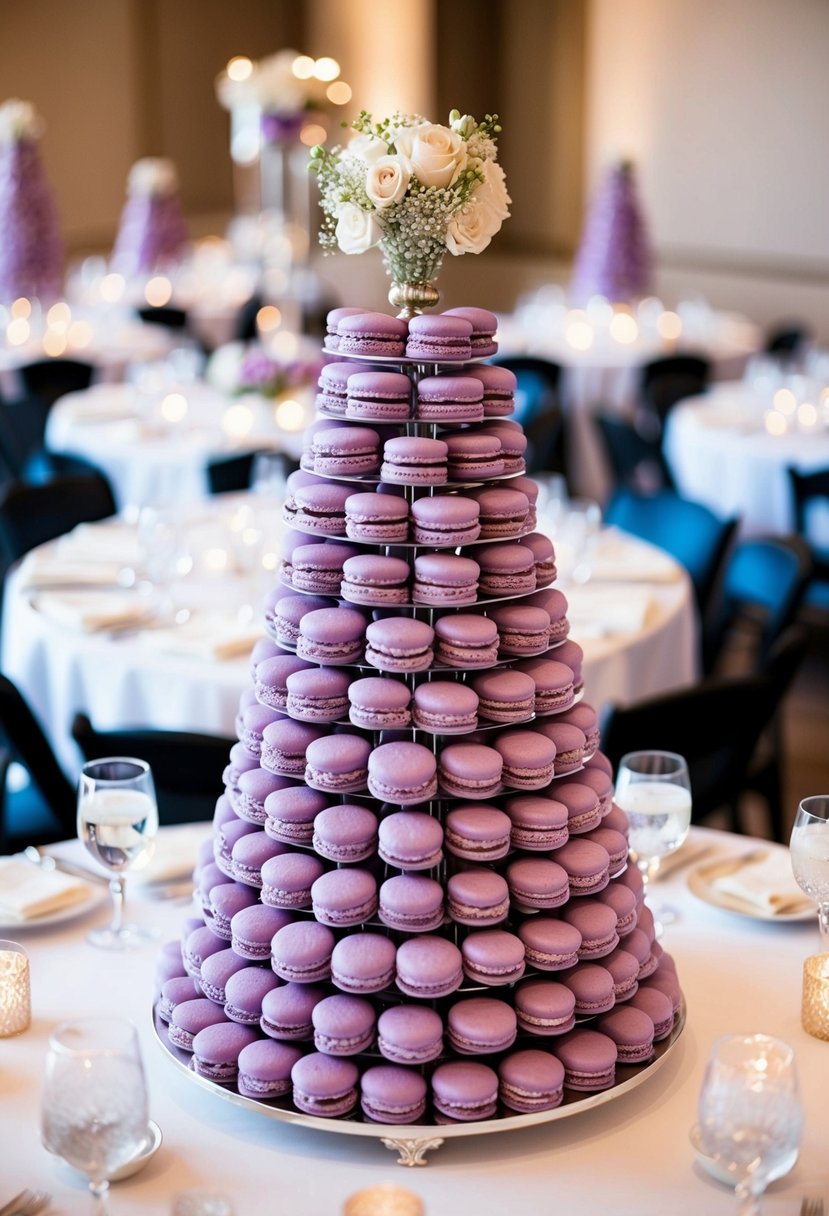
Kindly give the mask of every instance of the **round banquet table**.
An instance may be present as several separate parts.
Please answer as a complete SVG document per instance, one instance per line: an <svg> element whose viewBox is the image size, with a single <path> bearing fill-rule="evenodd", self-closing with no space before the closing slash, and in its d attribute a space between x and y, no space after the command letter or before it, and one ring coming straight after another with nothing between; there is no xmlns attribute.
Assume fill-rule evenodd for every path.
<svg viewBox="0 0 829 1216"><path fill-rule="evenodd" d="M237 1216L287 1210L300 1216L337 1216L347 1196L366 1186L390 1182L420 1195L428 1216L474 1210L482 1216L501 1216L506 1211L612 1213L617 1216L732 1216L735 1196L698 1167L688 1138L707 1053L720 1034L761 1032L781 1036L795 1048L805 1112L799 1161L788 1176L770 1185L764 1204L765 1216L794 1216L804 1193L826 1195L829 1181L825 1150L826 1044L807 1035L799 1025L802 960L818 948L816 922L770 923L726 911L694 898L685 882L701 845L717 854L744 854L755 841L695 827L685 847L691 861L654 886L658 901L668 900L680 913L663 940L675 959L687 1006L687 1025L666 1059L645 1083L603 1105L554 1122L497 1134L452 1138L429 1155L427 1168L403 1170L378 1139L339 1135L277 1122L204 1091L172 1064L154 1037L151 1013L157 950L152 945L124 954L100 952L85 942L85 931L106 919L106 905L59 926L15 930L30 957L33 1013L32 1027L15 1039L0 1041L0 1144L0 1203L26 1186L51 1191L53 1216L87 1216L91 1202L80 1177L49 1156L38 1139L40 1082L49 1031L63 1019L99 1014L132 1017L139 1029L149 1088L151 1116L163 1130L163 1145L144 1170L112 1187L111 1210L119 1216L167 1216L175 1193L193 1188L226 1194ZM158 929L163 941L178 937L187 912L184 904L147 898L135 881L126 902L133 921ZM56 848L80 860L81 846L74 842ZM209 835L209 825L197 825L193 840Z"/></svg>
<svg viewBox="0 0 829 1216"><path fill-rule="evenodd" d="M192 618L178 627L168 620L170 609L143 629L131 618L94 629L80 627L73 619L82 611L94 610L99 597L113 595L111 584L125 564L143 562L137 530L119 520L81 527L68 537L34 551L7 579L2 624L2 668L25 694L44 726L67 772L75 774L79 757L69 733L74 712L84 711L100 730L132 726L192 730L232 737L240 695L251 683L248 654L260 627L262 597L274 575L241 571L236 548L235 573L207 574L198 553L232 552L251 512L264 549L255 556L272 563L281 528L272 506L261 519L263 498L252 495L226 496L179 515L179 552L188 553L198 567L186 578L171 576L168 586L156 586L154 595L170 594L176 610L192 610ZM696 627L692 592L686 575L667 555L621 533L606 530L594 562L591 584L571 589L570 635L584 647L585 696L598 707L610 702L624 703L693 682L696 672ZM114 608L130 613L138 592L120 592ZM211 620L215 612L216 646L199 631L201 617ZM222 528L213 536L211 520Z"/></svg>
<svg viewBox="0 0 829 1216"><path fill-rule="evenodd" d="M761 342L758 328L739 314L707 311L693 325L687 325L680 340L668 343L652 331L641 328L635 340L627 342L614 341L608 333L597 330L588 349L579 349L565 337L565 313L546 313L543 306L509 316L500 316L498 330L499 356L530 355L555 362L562 368L561 395L568 422L570 457L570 477L574 492L605 502L611 487L607 464L592 417L599 409L627 414L634 404L641 366L652 360L675 354L701 354L712 362L712 380L728 380L741 376L748 359Z"/></svg>
<svg viewBox="0 0 829 1216"><path fill-rule="evenodd" d="M794 428L781 435L768 434L764 424L765 403L747 385L739 382L718 385L705 396L690 398L676 406L667 417L663 449L682 493L706 504L722 517L739 516L744 534L783 534L794 530L793 506L787 473L788 466L806 472L829 467L829 429L800 430ZM814 519L815 539L829 544L829 519Z"/></svg>
<svg viewBox="0 0 829 1216"><path fill-rule="evenodd" d="M144 391L136 384L101 384L60 398L48 415L46 443L51 451L69 453L88 459L99 467L110 480L118 508L188 502L208 494L207 464L252 449L284 450L297 457L305 421L293 435L277 427L273 414L273 403L255 394L232 398L201 381Z"/></svg>

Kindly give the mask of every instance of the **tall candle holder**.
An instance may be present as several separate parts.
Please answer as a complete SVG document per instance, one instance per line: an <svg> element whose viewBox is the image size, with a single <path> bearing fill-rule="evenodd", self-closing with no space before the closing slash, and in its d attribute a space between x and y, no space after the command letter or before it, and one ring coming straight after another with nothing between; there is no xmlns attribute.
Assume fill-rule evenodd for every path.
<svg viewBox="0 0 829 1216"><path fill-rule="evenodd" d="M0 1037L10 1037L21 1033L29 1028L31 1021L31 1007L29 962L27 954L19 944L8 940L0 940Z"/></svg>
<svg viewBox="0 0 829 1216"><path fill-rule="evenodd" d="M825 953L808 957L804 962L801 1018L803 1029L814 1037L829 1041L829 954Z"/></svg>

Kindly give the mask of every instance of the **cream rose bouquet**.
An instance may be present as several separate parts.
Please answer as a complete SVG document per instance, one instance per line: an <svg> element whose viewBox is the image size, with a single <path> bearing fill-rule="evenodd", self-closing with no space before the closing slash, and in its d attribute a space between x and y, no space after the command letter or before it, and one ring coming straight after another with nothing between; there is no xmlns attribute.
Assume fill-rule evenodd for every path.
<svg viewBox="0 0 829 1216"><path fill-rule="evenodd" d="M324 218L319 240L326 250L356 254L379 246L392 279L398 284L424 283L438 275L446 251L456 256L484 250L510 213L504 173L497 161L498 115L486 115L482 123L453 109L447 126L432 123L419 116L395 114L377 123L364 111L351 127L355 133L346 147L315 147L311 154L311 169L318 177Z"/></svg>

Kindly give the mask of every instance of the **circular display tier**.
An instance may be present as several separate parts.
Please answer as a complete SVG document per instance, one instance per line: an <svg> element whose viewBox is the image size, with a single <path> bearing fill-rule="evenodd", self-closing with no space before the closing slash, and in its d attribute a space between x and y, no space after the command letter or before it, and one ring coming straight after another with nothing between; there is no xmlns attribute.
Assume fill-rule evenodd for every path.
<svg viewBox="0 0 829 1216"><path fill-rule="evenodd" d="M381 727L377 728L363 727L348 718L339 719L326 723L315 722L309 719L297 719L313 725L350 728L374 734L381 733L385 730L392 730L396 733L404 731L414 736L423 735L436 738L451 737L455 739L464 735L472 734L476 735L519 727L526 727L537 721L546 720L570 709L583 698L583 690L564 707L543 713L534 713L528 717L507 722L497 722L486 719L479 719L475 727L465 727L453 730L432 730L412 724L401 727ZM572 769L571 773L582 770L585 764L592 758L593 752L588 752L577 769Z"/></svg>
<svg viewBox="0 0 829 1216"><path fill-rule="evenodd" d="M337 361L344 361L371 364L377 363L386 366L398 365L410 370L416 370L420 368L435 368L435 375L440 371L447 371L489 362L493 355L473 357L463 360L455 360L439 361L407 358L406 356L383 356L372 354L344 352L330 347L325 342L322 349L326 355L335 356Z"/></svg>
<svg viewBox="0 0 829 1216"><path fill-rule="evenodd" d="M442 426L446 424L458 425L479 426L495 422L503 418L508 418L514 412L514 408L505 414L486 416L473 420L468 417L454 416L449 414L443 415L438 419L426 419L414 417L386 419L359 418L343 413L336 413L317 405L316 412L318 417L349 423L356 423L369 426L376 425L384 426L397 425L408 427L413 426L420 428L433 428Z"/></svg>
<svg viewBox="0 0 829 1216"><path fill-rule="evenodd" d="M344 1119L330 1119L306 1115L293 1109L285 1100L269 1102L243 1097L232 1085L220 1085L197 1075L189 1066L190 1056L170 1044L165 1025L154 1010L153 1021L157 1042L177 1071L203 1090L277 1122L294 1124L314 1130L379 1140L385 1147L398 1154L398 1164L407 1166L428 1165L426 1154L439 1148L445 1140L466 1136L477 1136L521 1130L569 1118L617 1100L652 1079L676 1048L686 1024L686 1009L683 1001L670 1035L655 1046L655 1055L649 1064L636 1066L617 1065L615 1086L583 1097L566 1088L563 1104L551 1110L521 1115L501 1112L490 1120L447 1124L379 1124L362 1120L360 1115Z"/></svg>
<svg viewBox="0 0 829 1216"><path fill-rule="evenodd" d="M357 608L380 609L407 609L416 611L444 611L456 609L462 611L471 609L492 607L505 603L524 600L540 591L552 589L555 580L530 592L519 592L508 595L489 596L485 593L478 592L475 599L467 603L429 604L411 601L399 602L386 602L370 604L349 600L340 593L335 594L322 591L314 592L295 587L281 575L278 583L298 595L319 596L334 599L341 599Z"/></svg>
<svg viewBox="0 0 829 1216"><path fill-rule="evenodd" d="M417 551L428 552L438 550L464 550L472 546L493 544L510 541L517 541L526 536L530 535L537 530L535 525L526 527L520 531L506 536L488 537L480 537L471 541L438 543L395 540L389 541L375 539L369 540L349 536L345 534L328 533L304 527L296 519L286 518L283 513L282 522L295 531L329 540L345 543L369 546L375 549Z"/></svg>
<svg viewBox="0 0 829 1216"><path fill-rule="evenodd" d="M393 486L398 489L451 491L463 489L485 488L489 485L506 481L525 476L525 469L519 471L502 474L490 478L465 481L459 481L451 478L443 482L431 483L415 483L384 481L378 473L372 474L338 475L327 473L318 473L314 470L306 470L323 480L363 485L382 485Z"/></svg>

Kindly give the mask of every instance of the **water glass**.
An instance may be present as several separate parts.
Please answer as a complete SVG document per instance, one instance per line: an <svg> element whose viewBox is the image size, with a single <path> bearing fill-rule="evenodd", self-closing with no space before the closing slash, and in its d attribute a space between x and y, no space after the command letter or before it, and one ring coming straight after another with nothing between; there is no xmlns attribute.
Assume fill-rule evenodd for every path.
<svg viewBox="0 0 829 1216"><path fill-rule="evenodd" d="M763 1192L771 1179L789 1171L797 1157L803 1118L793 1049L780 1039L761 1034L727 1036L715 1042L708 1061L698 1103L698 1121L695 1138L699 1151L718 1165L735 1183L739 1216L759 1216Z"/></svg>
<svg viewBox="0 0 829 1216"><path fill-rule="evenodd" d="M817 903L819 928L822 952L829 953L829 795L818 795L802 799L795 818L790 840L790 854L793 873L796 881L805 894Z"/></svg>
<svg viewBox="0 0 829 1216"><path fill-rule="evenodd" d="M95 946L112 949L122 949L154 939L155 933L123 922L126 870L146 865L151 856L158 827L158 811L151 768L144 760L128 757L109 757L84 763L79 780L77 820L78 835L89 853L111 875L110 888L113 900L113 920L107 928L92 930L87 939Z"/></svg>
<svg viewBox="0 0 829 1216"><path fill-rule="evenodd" d="M95 1017L61 1024L49 1037L41 1106L41 1136L46 1148L86 1175L95 1203L93 1212L107 1216L108 1177L132 1159L146 1141L149 1116L145 1074L134 1024L119 1018Z"/></svg>

